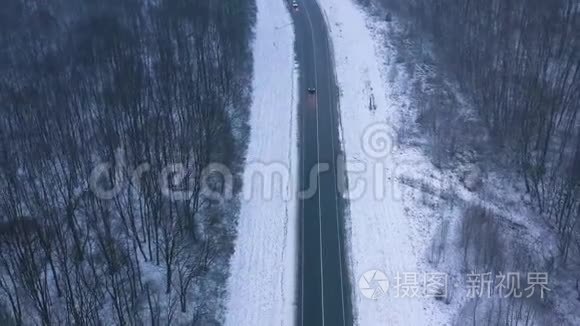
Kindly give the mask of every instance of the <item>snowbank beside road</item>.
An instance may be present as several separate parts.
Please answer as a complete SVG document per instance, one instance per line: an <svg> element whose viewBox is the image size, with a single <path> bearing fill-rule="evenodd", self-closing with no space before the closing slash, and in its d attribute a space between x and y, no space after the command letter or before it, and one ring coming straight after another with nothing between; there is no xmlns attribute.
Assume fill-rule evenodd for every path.
<svg viewBox="0 0 580 326"><path fill-rule="evenodd" d="M282 0L257 0L258 13L253 48L254 61L253 100L250 116L251 128L242 195L241 207L235 251L231 259L226 318L225 324L234 326L247 325L294 325L295 316L296 278L297 218L295 196L285 196L275 183L272 194L264 194L258 178L251 179L260 170L255 167L263 164L287 167L290 176L297 176L296 110L297 94L294 88L297 83L294 53L294 34L290 15ZM290 178L289 183L281 186L293 188L296 180Z"/></svg>
<svg viewBox="0 0 580 326"><path fill-rule="evenodd" d="M318 0L326 17L334 49L338 85L340 89L340 115L342 123L341 138L346 156L346 165L351 195L367 186L356 198L351 198L347 223L349 256L352 275L355 316L357 325L435 325L447 323L449 318L433 307L436 300L423 294L426 289L423 280L429 273L423 269L422 256L429 243L428 235L416 232L424 222L410 217L408 203L403 202L402 187L398 177L403 169L406 174L423 173L422 168L427 159L419 153L396 148L396 137L401 109L410 105L404 91L404 78L389 76L387 62L393 62L394 54L377 33L377 29L388 29L386 22L378 22L366 14L350 0ZM370 271L379 271L385 273L389 282L387 293L376 300L367 299L364 292L359 290L359 279ZM412 294L417 286L419 295Z"/></svg>

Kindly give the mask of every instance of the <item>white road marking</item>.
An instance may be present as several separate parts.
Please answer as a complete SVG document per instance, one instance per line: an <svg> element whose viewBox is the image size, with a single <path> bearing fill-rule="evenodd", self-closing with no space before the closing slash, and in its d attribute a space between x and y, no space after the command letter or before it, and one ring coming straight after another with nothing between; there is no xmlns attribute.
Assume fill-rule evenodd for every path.
<svg viewBox="0 0 580 326"><path fill-rule="evenodd" d="M335 196L336 223L337 228L338 242L340 273L341 301L343 321L343 326L346 325L345 310L344 297L343 274L343 259L341 245L342 241L341 237L339 216L338 203L339 194L336 186L338 181L338 178L336 168L337 167L336 158L335 154L336 154L334 143L335 139L334 134L334 128L331 128L330 135L331 133L331 144L333 155L332 154L333 165L336 169L333 169L333 174L335 182L335 188L334 186ZM330 35L327 31L326 47L330 57L331 54L329 40ZM329 103L332 103L332 93L333 89L331 83L329 83ZM331 120L334 121L333 107L330 107ZM329 70L329 73L333 71L330 61L328 66ZM322 7L319 6L322 15Z"/></svg>
<svg viewBox="0 0 580 326"><path fill-rule="evenodd" d="M315 106L316 112L316 119L317 141L317 181L319 224L319 235L320 257L321 290L321 298L322 302L321 306L322 312L322 325L325 326L324 294L324 277L323 268L322 235L321 209L320 188L320 156L319 147L320 143L319 138L319 124L318 107L319 107L317 94L315 94L316 98L316 102ZM307 7L304 5L304 11L310 26L310 31L312 43L313 51L313 59L315 80L314 81L315 89L317 89L318 76L317 72L316 59L316 54L314 34L313 29L313 25L310 18ZM302 309L302 315L304 310Z"/></svg>

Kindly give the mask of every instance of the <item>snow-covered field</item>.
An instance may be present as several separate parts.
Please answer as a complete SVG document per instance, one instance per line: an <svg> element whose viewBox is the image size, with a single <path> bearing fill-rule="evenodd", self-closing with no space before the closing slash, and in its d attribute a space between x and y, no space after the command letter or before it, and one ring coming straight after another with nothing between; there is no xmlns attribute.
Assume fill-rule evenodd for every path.
<svg viewBox="0 0 580 326"><path fill-rule="evenodd" d="M414 149L397 147L397 132L402 111L410 103L405 91L407 81L402 71L399 75L392 74L395 54L383 38L383 33L390 25L368 15L350 0L318 0L325 14L333 43L337 77L340 90L341 137L346 155L347 171L351 196L347 222L349 257L353 279L355 319L358 325L444 325L450 323L450 314L437 307L441 303L422 293L426 290L424 278L431 277L423 258L430 241L431 228L427 224L430 217L412 213L413 203L409 201L410 196L400 183L400 175L422 175L430 166L429 159ZM386 294L376 300L367 299L358 289L357 284L363 273L375 270L385 273L390 285Z"/></svg>
<svg viewBox="0 0 580 326"><path fill-rule="evenodd" d="M293 191L296 182L293 178L281 183L280 179L273 178L274 187L262 186L258 174L287 169L288 176L297 176L296 110L297 94L294 87L297 83L294 53L294 34L290 16L282 0L257 0L258 13L253 48L254 61L253 100L250 116L251 133L247 155L238 231L235 250L231 261L225 324L234 326L251 325L294 325L296 277L297 220L295 196L285 196ZM277 190L279 186L290 187L285 191Z"/></svg>

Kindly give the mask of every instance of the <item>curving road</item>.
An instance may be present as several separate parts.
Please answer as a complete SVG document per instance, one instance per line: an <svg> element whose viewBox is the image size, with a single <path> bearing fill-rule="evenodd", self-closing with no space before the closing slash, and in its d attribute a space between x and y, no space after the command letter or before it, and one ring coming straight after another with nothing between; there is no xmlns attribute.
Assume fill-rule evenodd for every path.
<svg viewBox="0 0 580 326"><path fill-rule="evenodd" d="M338 95L334 73L333 61L324 18L316 0L298 0L298 11L291 8L294 21L296 39L295 48L300 74L299 85L301 89L299 107L300 183L301 189L311 189L313 193L308 193L299 203L299 210L301 226L300 235L299 279L297 319L299 325L328 326L352 325L352 310L349 280L345 257L344 242L344 204L337 187L337 159L341 158L338 133L337 106ZM316 94L310 94L307 90L312 87L316 88Z"/></svg>

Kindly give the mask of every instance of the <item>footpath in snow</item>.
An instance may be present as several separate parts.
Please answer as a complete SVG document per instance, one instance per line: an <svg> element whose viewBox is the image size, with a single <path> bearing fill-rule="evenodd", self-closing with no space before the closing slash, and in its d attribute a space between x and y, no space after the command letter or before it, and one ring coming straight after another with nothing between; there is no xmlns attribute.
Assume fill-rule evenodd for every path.
<svg viewBox="0 0 580 326"><path fill-rule="evenodd" d="M232 257L228 282L225 324L233 326L250 325L293 325L295 320L297 223L295 197L293 193L296 180L292 176L297 176L296 107L297 95L295 89L297 82L294 53L294 33L290 15L282 0L257 0L257 20L253 50L254 59L253 102L250 115L251 130L241 200L241 207L235 251ZM287 178L282 179L274 177L275 173L283 173ZM268 180L274 181L271 188Z"/></svg>
<svg viewBox="0 0 580 326"><path fill-rule="evenodd" d="M341 139L344 149L351 198L347 221L347 235L356 324L368 326L378 325L435 325L444 323L444 318L433 307L432 299L419 298L406 291L414 290L400 287L407 282L411 286L420 281L424 275L420 262L427 240L419 237L414 230L418 222L407 215L405 203L401 199L397 177L400 169L413 170L413 165L405 164L409 154L397 147L396 134L399 108L408 106L408 99L403 96L393 96L402 85L387 78L387 56L393 56L385 46L385 40L376 33L376 29L387 28L384 22L377 22L350 0L318 0L325 15L333 44L337 78L340 94ZM376 271L386 275L388 283L386 294L374 300L367 298L369 294L359 289L361 276L372 277ZM377 284L369 282L370 287Z"/></svg>

